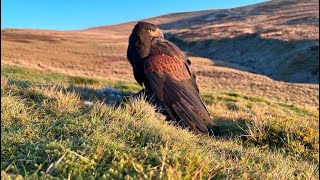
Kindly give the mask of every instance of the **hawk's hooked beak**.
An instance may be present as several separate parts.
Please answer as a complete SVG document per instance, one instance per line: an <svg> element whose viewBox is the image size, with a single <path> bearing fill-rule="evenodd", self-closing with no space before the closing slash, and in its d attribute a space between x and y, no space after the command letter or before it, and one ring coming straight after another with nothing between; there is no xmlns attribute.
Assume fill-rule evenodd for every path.
<svg viewBox="0 0 320 180"><path fill-rule="evenodd" d="M158 27L155 31L151 32L150 32L152 36L157 37L162 37L163 39L164 36L160 29Z"/></svg>
<svg viewBox="0 0 320 180"><path fill-rule="evenodd" d="M160 31L160 35L158 35L162 38L164 38L164 34Z"/></svg>

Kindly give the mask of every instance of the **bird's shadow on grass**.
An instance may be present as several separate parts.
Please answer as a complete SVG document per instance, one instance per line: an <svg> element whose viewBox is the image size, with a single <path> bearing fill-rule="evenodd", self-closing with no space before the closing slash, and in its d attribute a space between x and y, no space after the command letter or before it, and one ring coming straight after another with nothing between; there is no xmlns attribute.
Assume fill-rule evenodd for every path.
<svg viewBox="0 0 320 180"><path fill-rule="evenodd" d="M114 89L115 93L109 92L107 91L103 91L103 89L97 89L83 85L73 84L66 85L52 84L37 84L31 83L27 81L14 80L10 80L9 79L8 84L17 86L21 89L25 89L34 86L42 88L46 88L58 91L60 91L60 90L64 93L74 93L78 95L81 101L86 102L95 102L99 101L105 103L109 105L118 107L119 106L121 102L125 102L129 100L130 98L135 97L142 94L140 93L143 91L136 92L124 89L117 89L110 87L105 87L110 89ZM29 98L36 102L39 102L42 98L40 93L33 92L32 91L33 95L27 97Z"/></svg>
<svg viewBox="0 0 320 180"><path fill-rule="evenodd" d="M141 97L144 93L143 89L138 92L128 90L116 89L119 94L122 98L117 98L116 95L109 92L104 92L99 89L95 89L87 86L75 85L71 84L66 86L65 85L49 84L32 84L26 81L9 80L9 84L17 86L22 89L25 89L31 86L35 86L52 89L60 91L60 90L64 93L74 93L78 95L81 101L89 103L89 105L94 102L102 102L110 106L119 107L131 99ZM224 138L241 137L245 134L247 129L246 122L244 119L227 119L223 117L214 117L212 125L209 126L213 136L217 138ZM19 94L22 96L32 100L35 103L39 103L45 99L48 100L48 97L45 97L43 94L36 92L21 91Z"/></svg>
<svg viewBox="0 0 320 180"><path fill-rule="evenodd" d="M248 133L246 133L247 129L246 120L244 119L231 119L223 117L214 117L213 120L213 124L209 126L209 128L212 132L212 134L214 137L223 138L223 139L228 138L240 137L242 139L246 139L244 135Z"/></svg>

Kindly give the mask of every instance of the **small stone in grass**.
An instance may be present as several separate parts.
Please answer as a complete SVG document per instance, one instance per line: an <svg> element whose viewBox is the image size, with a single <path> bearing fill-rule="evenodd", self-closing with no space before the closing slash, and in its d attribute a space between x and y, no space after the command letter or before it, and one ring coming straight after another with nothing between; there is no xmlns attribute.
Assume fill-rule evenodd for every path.
<svg viewBox="0 0 320 180"><path fill-rule="evenodd" d="M89 101L84 101L84 103L83 101L84 105L89 106L93 105L93 103Z"/></svg>

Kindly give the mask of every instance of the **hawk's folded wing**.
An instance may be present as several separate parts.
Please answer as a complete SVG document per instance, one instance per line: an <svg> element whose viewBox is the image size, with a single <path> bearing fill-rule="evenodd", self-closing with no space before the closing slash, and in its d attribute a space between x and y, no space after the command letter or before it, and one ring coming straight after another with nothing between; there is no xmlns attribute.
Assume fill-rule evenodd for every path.
<svg viewBox="0 0 320 180"><path fill-rule="evenodd" d="M191 74L186 63L180 59L165 55L153 55L146 58L144 65L144 72L146 76L146 88L152 90L157 98L161 100L172 119L178 120L180 124L190 127L193 131L204 133L209 133L207 125L211 122L209 114L200 98L197 85L196 85L194 77Z"/></svg>

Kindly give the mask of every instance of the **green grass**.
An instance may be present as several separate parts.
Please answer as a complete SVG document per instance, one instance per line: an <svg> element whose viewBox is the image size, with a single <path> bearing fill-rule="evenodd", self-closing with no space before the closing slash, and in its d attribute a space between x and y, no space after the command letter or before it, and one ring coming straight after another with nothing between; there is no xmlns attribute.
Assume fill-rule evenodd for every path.
<svg viewBox="0 0 320 180"><path fill-rule="evenodd" d="M8 65L4 65L1 69L1 77L4 77L13 81L17 81L21 83L30 84L55 84L72 85L91 86L98 87L102 87L106 86L118 89L124 91L130 90L131 91L137 91L141 89L138 83L132 82L114 81L100 80L86 77L74 76L51 72L47 72L39 70L24 68Z"/></svg>
<svg viewBox="0 0 320 180"><path fill-rule="evenodd" d="M315 110L271 101L262 97L249 96L233 92L202 92L202 96L215 121L212 127L215 137L196 135L186 129L182 129L171 124L142 98L127 98L124 102L113 103L109 96L99 94L99 89L106 86L118 89L123 96L129 96L141 89L136 83L120 82L112 82L81 77L76 77L60 74L8 66L1 70L1 174L4 179L17 177L35 179L43 178L52 179L61 179L70 177L72 179L183 179L245 179L249 178L260 179L319 179L319 145L318 114ZM92 106L84 105L84 100L93 102Z"/></svg>

